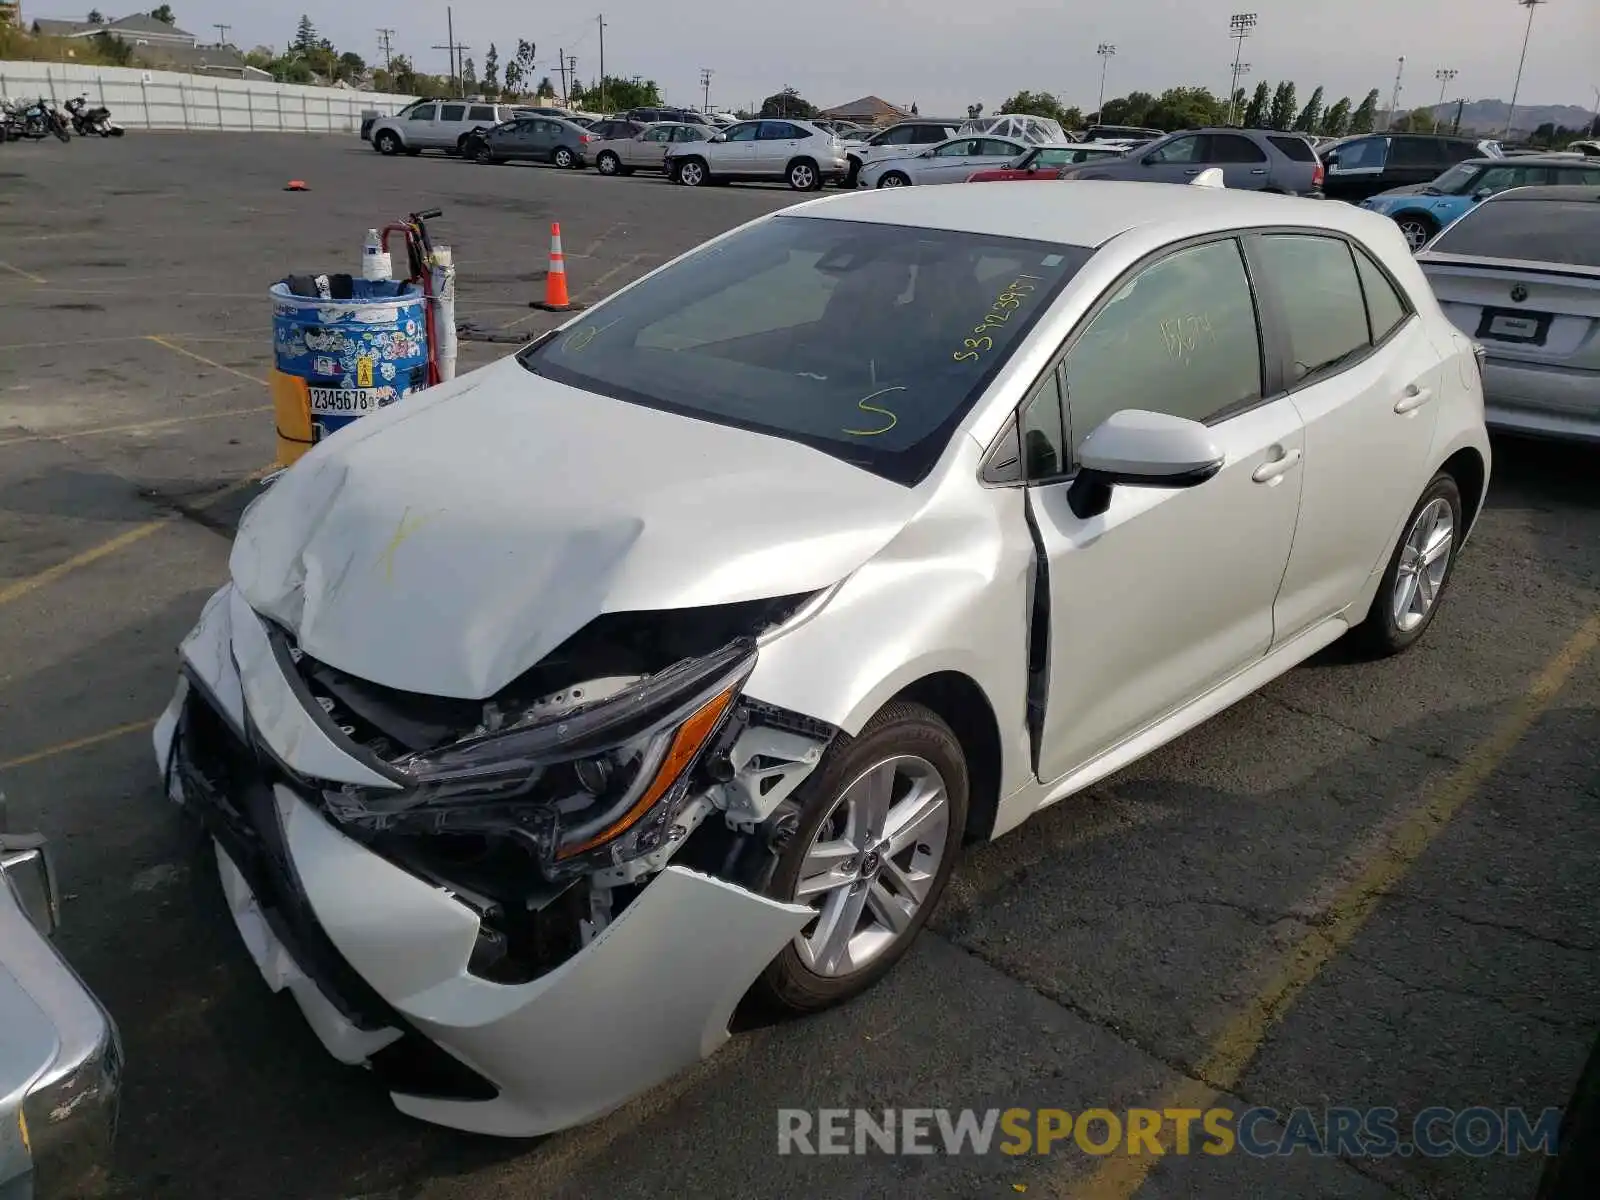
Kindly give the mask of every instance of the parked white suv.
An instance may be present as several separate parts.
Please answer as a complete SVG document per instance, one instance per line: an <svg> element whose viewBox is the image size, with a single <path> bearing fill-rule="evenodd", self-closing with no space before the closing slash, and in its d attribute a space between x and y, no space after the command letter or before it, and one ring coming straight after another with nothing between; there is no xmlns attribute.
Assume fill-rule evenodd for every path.
<svg viewBox="0 0 1600 1200"><path fill-rule="evenodd" d="M466 137L476 129L489 128L526 114L525 106L444 100L418 103L403 110L398 115L375 121L369 134L375 150L387 155L403 153L415 155L426 149L459 152Z"/></svg>
<svg viewBox="0 0 1600 1200"><path fill-rule="evenodd" d="M846 141L847 171L842 186L853 189L857 184L860 172L864 166L890 158L911 156L956 135L960 122L952 120L913 119L900 122L876 133L864 141Z"/></svg>
<svg viewBox="0 0 1600 1200"><path fill-rule="evenodd" d="M832 133L807 121L762 119L740 122L704 141L668 145L664 170L674 181L689 186L738 181L787 181L792 189L802 191L818 190L826 181L844 179L848 168L844 146Z"/></svg>

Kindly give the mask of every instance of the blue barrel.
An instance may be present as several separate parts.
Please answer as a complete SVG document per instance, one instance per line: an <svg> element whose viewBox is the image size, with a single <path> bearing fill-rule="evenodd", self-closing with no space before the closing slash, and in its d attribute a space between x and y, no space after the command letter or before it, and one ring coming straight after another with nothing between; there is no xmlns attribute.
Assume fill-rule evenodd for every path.
<svg viewBox="0 0 1600 1200"><path fill-rule="evenodd" d="M275 365L273 384L280 465L288 466L316 443L353 421L428 385L425 298L419 286L401 281L371 281L349 279L351 297L328 300L293 293L285 281L271 287Z"/></svg>

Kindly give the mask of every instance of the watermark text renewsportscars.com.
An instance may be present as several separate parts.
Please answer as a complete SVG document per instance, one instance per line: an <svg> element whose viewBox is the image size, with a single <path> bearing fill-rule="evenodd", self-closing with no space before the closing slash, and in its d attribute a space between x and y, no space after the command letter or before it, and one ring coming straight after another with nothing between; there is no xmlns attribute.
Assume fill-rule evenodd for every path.
<svg viewBox="0 0 1600 1200"><path fill-rule="evenodd" d="M1476 1108L1428 1107L1405 1117L1394 1107L1275 1110L1271 1108L1061 1109L781 1109L777 1111L777 1150L780 1155L922 1154L1023 1156L1075 1152L1091 1155L1245 1155L1261 1158L1301 1155L1353 1158L1554 1155L1561 1118L1560 1109Z"/></svg>

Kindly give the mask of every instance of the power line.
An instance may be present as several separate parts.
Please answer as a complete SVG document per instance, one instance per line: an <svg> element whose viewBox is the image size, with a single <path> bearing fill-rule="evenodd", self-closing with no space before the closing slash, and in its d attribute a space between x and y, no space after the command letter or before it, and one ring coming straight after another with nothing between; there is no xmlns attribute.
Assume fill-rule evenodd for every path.
<svg viewBox="0 0 1600 1200"><path fill-rule="evenodd" d="M453 32L453 9L447 5L447 43L443 45L433 45L433 49L447 49L450 55L450 72L454 87L458 95L464 95L464 80L461 79L458 67L459 52L472 47L455 42Z"/></svg>
<svg viewBox="0 0 1600 1200"><path fill-rule="evenodd" d="M217 29L219 33L219 46L225 46L229 44L227 39L232 27L227 24L217 23L212 26Z"/></svg>
<svg viewBox="0 0 1600 1200"><path fill-rule="evenodd" d="M379 47L384 57L386 71L391 67L392 59L392 37L397 30L390 28L381 28L377 29Z"/></svg>

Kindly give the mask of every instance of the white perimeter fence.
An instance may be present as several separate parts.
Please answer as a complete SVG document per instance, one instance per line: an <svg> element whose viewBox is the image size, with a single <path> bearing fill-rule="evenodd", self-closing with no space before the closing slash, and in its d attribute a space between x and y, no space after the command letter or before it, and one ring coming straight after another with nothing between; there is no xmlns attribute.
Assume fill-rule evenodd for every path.
<svg viewBox="0 0 1600 1200"><path fill-rule="evenodd" d="M163 71L26 61L0 63L0 95L15 100L45 97L60 103L84 93L92 104L110 108L112 119L128 128L281 132L357 132L365 110L391 115L416 97Z"/></svg>

